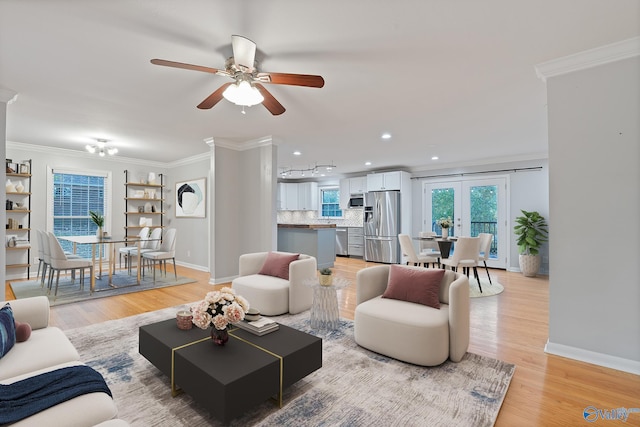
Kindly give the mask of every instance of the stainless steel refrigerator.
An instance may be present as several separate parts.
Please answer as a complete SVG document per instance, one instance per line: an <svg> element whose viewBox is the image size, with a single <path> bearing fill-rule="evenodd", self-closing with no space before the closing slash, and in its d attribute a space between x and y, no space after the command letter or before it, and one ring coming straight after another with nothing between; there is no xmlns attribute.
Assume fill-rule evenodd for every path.
<svg viewBox="0 0 640 427"><path fill-rule="evenodd" d="M366 261L386 263L398 263L400 259L400 253L398 239L398 235L401 229L400 218L400 191L380 191L378 192L369 192L365 194L364 213L364 238L365 246L364 257Z"/></svg>

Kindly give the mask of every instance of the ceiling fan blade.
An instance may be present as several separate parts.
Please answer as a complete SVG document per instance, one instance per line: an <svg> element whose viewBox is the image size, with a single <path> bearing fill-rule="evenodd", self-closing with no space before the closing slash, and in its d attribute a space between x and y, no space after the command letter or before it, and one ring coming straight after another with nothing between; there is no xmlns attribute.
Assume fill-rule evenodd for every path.
<svg viewBox="0 0 640 427"><path fill-rule="evenodd" d="M324 87L324 80L321 76L313 75L299 74L273 73L264 72L258 73L257 77L261 82L275 84L291 85L300 86L320 88Z"/></svg>
<svg viewBox="0 0 640 427"><path fill-rule="evenodd" d="M255 86L260 92L263 96L264 100L262 103L267 110L271 112L272 115L279 115L283 114L286 110L265 87L258 83L254 83Z"/></svg>
<svg viewBox="0 0 640 427"><path fill-rule="evenodd" d="M198 71L210 73L215 74L220 74L222 73L226 75L226 71L208 67L177 62L160 59L152 59L150 62L155 65L158 65L171 67Z"/></svg>
<svg viewBox="0 0 640 427"><path fill-rule="evenodd" d="M223 93L229 85L233 84L233 82L229 82L224 84L210 95L197 106L197 108L202 109L209 109L216 105L220 101L221 101L223 97Z"/></svg>
<svg viewBox="0 0 640 427"><path fill-rule="evenodd" d="M254 69L254 65L256 49L256 44L248 38L237 35L232 35L232 46L234 62L237 68L245 72L251 73Z"/></svg>

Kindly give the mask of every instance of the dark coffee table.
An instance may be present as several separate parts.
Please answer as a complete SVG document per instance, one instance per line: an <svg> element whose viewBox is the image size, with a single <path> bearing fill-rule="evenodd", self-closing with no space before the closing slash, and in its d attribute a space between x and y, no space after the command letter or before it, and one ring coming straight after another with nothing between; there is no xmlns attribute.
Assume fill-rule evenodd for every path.
<svg viewBox="0 0 640 427"><path fill-rule="evenodd" d="M236 327L229 332L230 338L225 346L215 346L210 337L210 330L195 328L188 330L178 330L175 318L139 327L139 353L170 378L173 396L179 392L178 386L192 397L197 402L225 423L243 414L248 410L275 396L282 407L282 390L318 369L322 366L322 339L283 325L276 331L261 337Z"/></svg>

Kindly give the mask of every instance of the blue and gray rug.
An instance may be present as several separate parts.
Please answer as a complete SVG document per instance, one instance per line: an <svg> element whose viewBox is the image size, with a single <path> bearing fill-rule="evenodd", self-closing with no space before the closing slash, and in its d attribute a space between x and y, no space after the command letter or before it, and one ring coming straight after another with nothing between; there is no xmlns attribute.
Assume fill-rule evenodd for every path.
<svg viewBox="0 0 640 427"><path fill-rule="evenodd" d="M280 410L270 401L260 405L241 418L231 421L234 426L456 426L493 426L515 370L514 365L490 358L468 353L460 363L446 362L438 367L426 368L400 362L366 350L356 345L353 338L353 322L342 319L336 331L321 333L313 332L309 326L309 311L298 315L274 317L278 322L323 337L323 367L284 391L284 406ZM78 350L83 361L102 373L113 393L121 418L136 426L221 426L216 418L200 407L186 394L171 398L170 380L138 353L138 326L174 317L180 306L158 311L65 331Z"/></svg>

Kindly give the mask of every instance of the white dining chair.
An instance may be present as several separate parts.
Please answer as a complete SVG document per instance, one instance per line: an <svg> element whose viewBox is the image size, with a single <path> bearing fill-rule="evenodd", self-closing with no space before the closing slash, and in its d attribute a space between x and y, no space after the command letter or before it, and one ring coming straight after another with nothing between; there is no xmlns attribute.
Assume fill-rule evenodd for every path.
<svg viewBox="0 0 640 427"><path fill-rule="evenodd" d="M57 238L53 233L50 232L46 235L48 236L50 256L50 267L49 292L52 290L53 273L56 272L56 282L54 296L56 298L58 290L60 271L70 271L80 270L81 277L80 280L80 288L83 289L84 285L84 270L88 268L90 273L90 278L93 273L93 265L92 260L79 258L69 258L65 253Z"/></svg>
<svg viewBox="0 0 640 427"><path fill-rule="evenodd" d="M493 234L487 233L481 233L477 236L480 238L480 244L479 261L482 260L490 283L492 286L492 282L486 262L489 258L491 249L492 242L494 237Z"/></svg>
<svg viewBox="0 0 640 427"><path fill-rule="evenodd" d="M432 256L420 255L416 254L413 244L409 235L403 234L399 234L398 237L401 249L403 255L407 257L407 265L412 264L415 266L425 265L423 266L427 268L430 263L434 268L437 264L439 267L439 261L437 257Z"/></svg>
<svg viewBox="0 0 640 427"><path fill-rule="evenodd" d="M119 249L119 264L122 269L122 258L124 255L125 261L125 265L131 270L129 264L129 260L131 252L135 251L137 257L137 244L133 244ZM138 238L140 240L140 244L141 248L144 248L149 238L149 233L150 227L146 226L139 231Z"/></svg>
<svg viewBox="0 0 640 427"><path fill-rule="evenodd" d="M156 250L160 246L161 242L162 232L162 228L158 227L153 229L143 244L141 243L140 253L141 255L147 252L151 252ZM138 258L138 251L137 246L133 246L128 254L128 273L132 275L132 270L133 260ZM141 259L141 264L140 268L144 269L144 264Z"/></svg>
<svg viewBox="0 0 640 427"><path fill-rule="evenodd" d="M449 266L453 271L457 271L458 267L462 267L464 273L469 278L469 270L473 267L474 274L482 294L482 290L477 270L480 246L480 237L459 237L455 244L452 256L449 258L441 259L441 263L444 267Z"/></svg>
<svg viewBox="0 0 640 427"><path fill-rule="evenodd" d="M36 281L39 277L41 280L41 287L44 287L45 279L46 275L48 271L49 263L49 259L48 254L49 250L48 245L48 240L46 236L47 235L43 236L44 232L42 230L36 229L36 235L38 246L38 259L39 257L38 273L36 277Z"/></svg>
<svg viewBox="0 0 640 427"><path fill-rule="evenodd" d="M162 240L162 244L157 249L142 253L143 263L147 262L152 264L153 272L153 279L155 282L156 276L156 264L159 263L161 267L164 266L164 273L166 277L166 261L170 259L173 261L175 277L177 281L177 273L175 261L175 251L176 229L172 228L167 230ZM143 272L144 274L144 267Z"/></svg>
<svg viewBox="0 0 640 427"><path fill-rule="evenodd" d="M418 233L421 239L419 242L420 254L423 255L435 257L440 258L441 255L438 244L436 239L437 237L436 233L432 231L422 231ZM431 238L428 240L425 238Z"/></svg>

